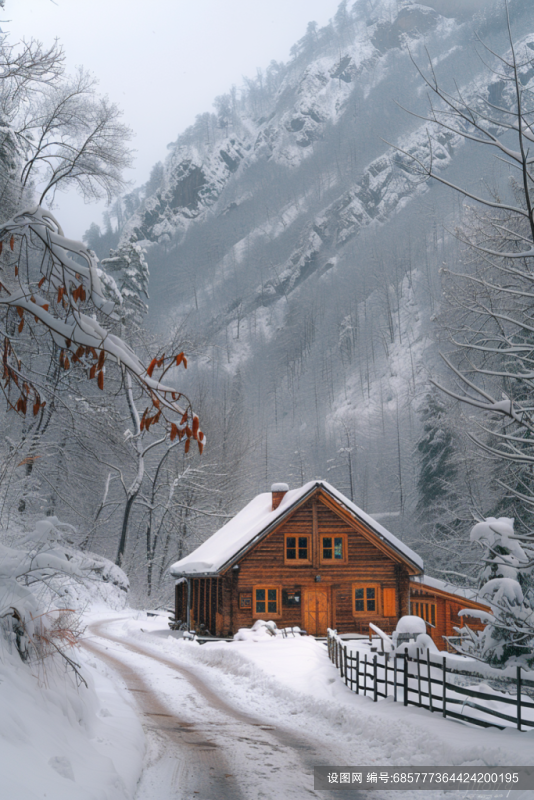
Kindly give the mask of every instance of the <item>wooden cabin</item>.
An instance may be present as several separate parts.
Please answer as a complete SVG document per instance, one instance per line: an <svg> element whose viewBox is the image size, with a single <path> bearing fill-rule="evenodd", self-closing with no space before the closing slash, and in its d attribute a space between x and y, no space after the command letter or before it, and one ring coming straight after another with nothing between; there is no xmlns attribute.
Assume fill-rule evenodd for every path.
<svg viewBox="0 0 534 800"><path fill-rule="evenodd" d="M260 494L230 521L193 552L172 566L170 572L176 579L176 620L187 622L189 629L197 629L202 625L214 636L228 636L260 619L275 621L278 627L298 626L313 635L324 636L329 626L341 633L368 633L370 621L389 634L393 631L399 618L410 613L410 590L423 575L423 562L417 554L325 481L313 481L293 491L284 484L274 484L270 493Z"/></svg>

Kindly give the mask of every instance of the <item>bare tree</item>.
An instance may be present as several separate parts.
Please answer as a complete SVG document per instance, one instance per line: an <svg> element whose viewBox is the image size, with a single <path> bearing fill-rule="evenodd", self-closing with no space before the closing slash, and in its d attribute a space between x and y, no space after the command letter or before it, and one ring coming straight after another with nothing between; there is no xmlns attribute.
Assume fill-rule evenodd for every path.
<svg viewBox="0 0 534 800"><path fill-rule="evenodd" d="M475 204L468 208L468 223L458 234L470 250L478 269L461 272L448 270L442 272L458 280L456 287L449 290L454 304L465 312L463 326L452 342L464 355L465 365L461 370L444 355L446 363L455 374L464 393L438 386L453 397L504 419L505 425L518 426L527 437L526 441L508 433L498 435L498 443L490 447L476 440L487 452L505 459L532 462L522 449L534 429L534 412L529 401L522 400L518 385L532 389L533 343L534 326L530 309L534 288L531 260L534 256L534 177L532 173L534 159L529 147L534 141L534 89L529 75L534 62L528 49L519 57L514 46L506 7L510 46L509 54L501 57L488 48L487 52L498 61L493 71L501 83L501 96L498 104L490 98L490 92L469 94L459 89L454 96L442 89L431 64L429 76L417 69L436 100L430 100L430 114L425 119L433 125L428 130L429 158L426 162L410 152L399 150L414 166L421 176L434 179L453 189ZM434 166L431 144L444 128L468 141L497 150L497 159L516 177L511 179L512 199L504 199L496 189L483 197L446 180ZM476 204L483 207L484 213L476 212ZM496 391L508 387L499 398ZM513 135L516 139L516 147L510 142Z"/></svg>
<svg viewBox="0 0 534 800"><path fill-rule="evenodd" d="M32 103L15 128L17 139L26 158L21 177L23 190L37 180L40 185L39 205L43 203L45 197L55 192L59 185L63 188L76 187L87 201L106 197L108 202L126 186L121 173L132 164L131 152L125 146L132 133L120 120L121 113L117 105L96 94L96 79L80 68L75 78L51 82L42 89L38 102Z"/></svg>
<svg viewBox="0 0 534 800"><path fill-rule="evenodd" d="M56 40L52 46L45 48L40 42L33 39L12 45L8 40L7 35L0 35L0 106L3 118L12 122L19 113L22 104L41 92L45 87L54 84L63 75L65 56L62 48Z"/></svg>
<svg viewBox="0 0 534 800"><path fill-rule="evenodd" d="M457 386L452 388L433 382L450 396L485 413L482 421L478 420L479 435L469 434L470 438L488 458L520 468L514 483L499 481L506 494L534 510L534 406L531 399L534 386L534 317L532 311L534 292L534 174L534 158L530 151L534 138L534 87L531 76L534 62L528 48L518 54L512 39L508 9L505 3L510 46L509 53L502 57L486 47L486 53L497 63L492 71L498 79L499 99L489 92L469 92L458 89L454 96L442 88L431 65L429 76L418 70L435 100L430 100L429 157L428 162L403 150L421 176L433 178L460 193L469 201L467 223L458 234L467 246L471 263L456 271L447 271L449 302L457 311L451 340L457 351L443 359L456 377ZM496 189L483 196L446 180L433 165L433 140L445 130L461 137L468 142L495 150L499 161L513 177L507 191ZM510 533L522 554L514 565L521 574L532 569L531 545L534 533ZM494 626L511 629L509 616L496 604ZM534 634L532 614L521 620L523 633L530 641ZM525 602L528 608L534 601L534 589L530 584ZM493 549L492 558L500 551Z"/></svg>

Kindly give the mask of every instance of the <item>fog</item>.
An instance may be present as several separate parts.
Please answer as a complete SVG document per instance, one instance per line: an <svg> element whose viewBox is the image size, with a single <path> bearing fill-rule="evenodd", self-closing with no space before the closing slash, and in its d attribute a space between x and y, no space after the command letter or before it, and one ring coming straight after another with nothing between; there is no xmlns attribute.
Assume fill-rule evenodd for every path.
<svg viewBox="0 0 534 800"><path fill-rule="evenodd" d="M72 70L80 64L99 78L100 90L124 110L124 120L135 134L132 145L136 152L135 169L127 176L135 185L145 182L154 163L167 157L167 147L200 113L210 110L215 97L241 84L243 76L255 77L257 68L265 68L272 60L285 61L293 44L305 33L308 21L316 20L321 27L335 13L339 0L265 0L261 3L244 0L157 0L149 4L136 0L92 0L86 3L79 0L7 0L2 27L14 40L33 37L48 45L57 37L65 47L67 68ZM69 235L79 239L92 221L99 221L105 204L87 206L72 192L67 198L57 195L57 210Z"/></svg>

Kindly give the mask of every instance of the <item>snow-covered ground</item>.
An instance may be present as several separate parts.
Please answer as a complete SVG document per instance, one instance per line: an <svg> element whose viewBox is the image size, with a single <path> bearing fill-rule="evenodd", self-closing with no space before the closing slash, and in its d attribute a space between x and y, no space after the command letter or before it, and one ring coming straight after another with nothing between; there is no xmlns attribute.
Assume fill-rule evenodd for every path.
<svg viewBox="0 0 534 800"><path fill-rule="evenodd" d="M109 623L105 629L116 638L136 645L145 654L164 658L191 671L227 703L269 725L311 738L324 745L324 756L319 763L336 765L419 766L517 766L534 764L534 733L474 729L411 707L405 708L389 699L378 703L349 691L328 659L325 646L310 637L281 639L260 634L250 635L241 641L200 644L179 639L164 626L161 618L149 618L139 611ZM178 702L184 685L144 656L130 653L127 660L149 678L157 692ZM311 775L302 775L302 797L309 796ZM432 798L445 797L452 793L432 792ZM534 791L521 796L534 798ZM270 751L268 760L273 763L273 755ZM390 793L383 791L380 796L387 797Z"/></svg>
<svg viewBox="0 0 534 800"><path fill-rule="evenodd" d="M413 707L405 708L389 699L378 702L350 693L328 658L325 646L310 637L274 638L260 632L248 632L238 641L200 644L178 638L166 625L166 619L131 610L115 611L96 608L87 617L87 649L75 655L99 700L82 686L60 693L60 676L48 675L32 676L26 669L15 671L17 654L0 664L0 763L3 797L19 800L47 797L56 800L164 800L197 797L207 800L230 797L249 800L329 796L313 790L313 765L412 766L534 766L534 733L473 729ZM122 678L138 676L136 715ZM423 792L416 797L464 797L463 792ZM96 656L121 666L121 677ZM375 800L391 796L387 790L373 790ZM522 800L534 799L534 791L513 794ZM143 763L144 741L139 717L143 718L147 747ZM469 792L465 798L481 798L484 794ZM195 786L201 772L200 792Z"/></svg>
<svg viewBox="0 0 534 800"><path fill-rule="evenodd" d="M476 730L452 721L447 721L412 707L406 708L389 700L378 703L350 692L328 658L325 645L312 637L276 638L259 634L244 641L206 643L202 645L173 638L157 618L135 620L131 618L115 626L116 631L142 642L144 647L168 654L201 672L204 679L217 687L240 708L268 717L272 722L289 724L299 730L313 721L313 730L327 741L333 741L348 763L368 764L415 765L534 765L534 733L492 730Z"/></svg>
<svg viewBox="0 0 534 800"><path fill-rule="evenodd" d="M22 665L18 653L0 650L0 796L6 800L33 800L39 798L54 800L126 800L132 797L140 774L145 745L142 727L133 707L132 699L117 685L117 680L102 663L84 653L71 653L89 686L77 686L72 672L67 674L51 660L29 666Z"/></svg>

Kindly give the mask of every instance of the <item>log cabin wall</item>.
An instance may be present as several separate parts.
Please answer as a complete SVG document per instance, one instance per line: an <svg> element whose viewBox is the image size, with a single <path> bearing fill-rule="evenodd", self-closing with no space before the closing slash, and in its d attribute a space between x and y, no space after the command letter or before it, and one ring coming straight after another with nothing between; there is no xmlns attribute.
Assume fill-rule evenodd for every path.
<svg viewBox="0 0 534 800"><path fill-rule="evenodd" d="M416 615L421 617L431 624L427 626L427 631L440 650L446 648L452 652L453 650L444 640L444 636L456 636L455 627L462 627L465 623L474 631L482 631L486 625L476 618L467 616L458 617L458 612L462 609L471 607L480 610L490 610L487 606L467 599L463 600L450 594L434 592L427 586L418 587L412 583L410 588L411 612Z"/></svg>
<svg viewBox="0 0 534 800"><path fill-rule="evenodd" d="M187 614L187 584L184 579L175 585L175 620L178 620L185 623Z"/></svg>
<svg viewBox="0 0 534 800"><path fill-rule="evenodd" d="M335 511L335 502L329 498L315 496L300 507L281 525L261 541L239 560L239 570L231 568L224 581L223 619L220 634L228 635L242 627L250 627L257 618L273 619L279 627L298 626L308 629L316 623L319 629L308 631L317 635L326 634L326 627L334 627L340 632L368 632L368 622L374 622L387 632L392 632L400 615L407 613L409 577L406 567L368 539L355 523L349 523ZM277 588L277 613L254 613L254 589L259 586ZM286 536L309 537L309 559L302 563L288 563L286 557ZM355 614L354 584L376 589L375 611ZM343 560L326 564L322 557L323 536L341 539L344 543Z"/></svg>

